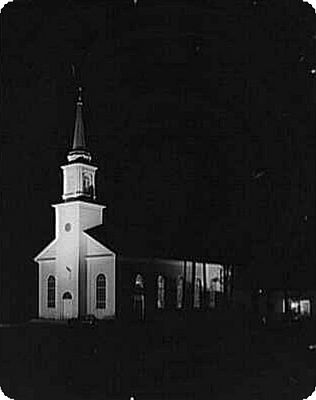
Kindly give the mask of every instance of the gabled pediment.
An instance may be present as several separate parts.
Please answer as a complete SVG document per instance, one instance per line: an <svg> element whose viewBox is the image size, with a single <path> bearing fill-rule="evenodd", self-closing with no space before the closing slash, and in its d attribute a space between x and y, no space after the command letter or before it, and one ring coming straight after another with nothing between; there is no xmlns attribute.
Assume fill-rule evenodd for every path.
<svg viewBox="0 0 316 400"><path fill-rule="evenodd" d="M34 259L37 262L44 260L57 258L56 257L56 248L57 238L56 238L39 253Z"/></svg>
<svg viewBox="0 0 316 400"><path fill-rule="evenodd" d="M115 255L115 253L107 247L95 239L93 238L88 234L84 232L83 233L87 239L87 250L86 255L87 257L92 256L106 256Z"/></svg>

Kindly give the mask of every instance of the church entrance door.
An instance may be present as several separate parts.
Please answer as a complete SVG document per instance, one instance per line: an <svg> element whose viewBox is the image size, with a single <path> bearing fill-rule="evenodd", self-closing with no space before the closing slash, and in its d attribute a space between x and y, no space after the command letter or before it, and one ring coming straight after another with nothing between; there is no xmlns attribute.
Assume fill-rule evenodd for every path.
<svg viewBox="0 0 316 400"><path fill-rule="evenodd" d="M62 297L63 303L62 301L63 307L63 319L68 319L72 318L73 314L73 301L72 296L70 292L65 292Z"/></svg>

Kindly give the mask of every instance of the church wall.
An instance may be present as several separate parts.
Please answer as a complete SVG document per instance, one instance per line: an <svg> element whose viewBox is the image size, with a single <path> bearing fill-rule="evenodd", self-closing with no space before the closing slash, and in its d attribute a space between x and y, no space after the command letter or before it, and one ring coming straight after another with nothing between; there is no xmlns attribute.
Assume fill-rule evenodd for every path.
<svg viewBox="0 0 316 400"><path fill-rule="evenodd" d="M56 214L56 230L55 234L58 239L61 235L61 237L65 236L65 238L69 237L70 232L74 232L73 231L73 230L78 228L77 225L78 217L77 219L78 212L77 208L71 203L61 203L63 204L54 205L55 210ZM72 226L72 230L69 232L65 232L65 224L70 222Z"/></svg>
<svg viewBox="0 0 316 400"><path fill-rule="evenodd" d="M189 310L193 308L194 284L194 277L200 279L202 284L202 300L203 306L209 303L209 294L205 289L210 290L210 281L215 278L218 278L212 289L219 293L223 292L223 286L220 281L221 273L223 266L215 264L210 264L196 263L187 261L175 260L147 259L137 259L118 257L117 267L120 278L118 285L119 313L121 315L129 314L133 313L133 297L135 289L135 281L138 274L142 276L144 284L144 304L147 316L170 310L177 310L177 281L180 276L184 279L183 300L183 310ZM165 305L163 310L158 310L157 303L158 277L161 275L165 280Z"/></svg>
<svg viewBox="0 0 316 400"><path fill-rule="evenodd" d="M129 314L133 312L132 309L136 275L140 274L144 280L145 302L145 308L148 314L156 313L157 305L157 298L156 294L157 290L157 282L159 274L165 278L166 294L166 301L165 308L170 309L175 306L176 292L176 279L178 275L183 275L183 262L179 261L152 260L150 259L130 259L121 257L118 258L117 267L120 273L120 281L118 289L118 298L120 302L120 314Z"/></svg>
<svg viewBox="0 0 316 400"><path fill-rule="evenodd" d="M57 244L57 256L56 261L57 273L59 281L57 293L58 295L58 301L60 313L60 318L62 318L64 302L63 301L63 297L66 292L70 293L72 297L72 307L71 318L77 318L79 310L78 297L79 273L79 245L78 232L74 226L73 231L62 234Z"/></svg>
<svg viewBox="0 0 316 400"><path fill-rule="evenodd" d="M114 317L116 312L116 285L115 262L115 255L107 255L105 256L95 257L87 259L87 314L91 314L100 319L107 317ZM106 278L106 309L96 309L96 279L99 274L104 274Z"/></svg>
<svg viewBox="0 0 316 400"><path fill-rule="evenodd" d="M85 257L87 253L87 238L82 234L80 234L79 245L79 263L78 272L79 274L78 279L78 304L79 310L78 309L79 317L83 316L87 314L87 265Z"/></svg>
<svg viewBox="0 0 316 400"><path fill-rule="evenodd" d="M98 206L89 204L85 204L84 202L80 203L79 214L80 228L83 230L102 224L103 206Z"/></svg>

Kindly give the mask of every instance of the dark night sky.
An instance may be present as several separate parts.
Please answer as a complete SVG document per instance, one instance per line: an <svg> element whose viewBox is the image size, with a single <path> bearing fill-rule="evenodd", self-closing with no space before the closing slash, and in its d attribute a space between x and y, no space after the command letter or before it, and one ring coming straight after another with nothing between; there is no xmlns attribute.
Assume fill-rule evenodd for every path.
<svg viewBox="0 0 316 400"><path fill-rule="evenodd" d="M33 311L37 288L37 267L31 260L54 236L54 215L50 205L61 200L61 170L72 137L76 86L80 80L84 88L85 118L89 147L99 168L97 186L99 202L107 204L106 222L111 230L134 233L141 250L145 240L158 243L159 253L221 258L244 265L251 283L264 282L273 287L287 282L315 283L315 204L316 16L311 6L299 0L216 1L139 0L136 8L130 0L52 2L20 1L6 7L1 15L1 174L2 186L1 209L1 301L12 314L23 302L22 313ZM75 80L70 69L73 63L80 72Z"/></svg>

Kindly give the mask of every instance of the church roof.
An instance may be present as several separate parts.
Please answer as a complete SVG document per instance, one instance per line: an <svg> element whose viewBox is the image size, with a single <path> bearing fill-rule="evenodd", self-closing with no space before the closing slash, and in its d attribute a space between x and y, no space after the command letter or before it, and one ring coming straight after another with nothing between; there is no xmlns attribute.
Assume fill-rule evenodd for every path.
<svg viewBox="0 0 316 400"><path fill-rule="evenodd" d="M224 264L245 265L248 255L246 247L243 241L242 235L236 236L231 227L219 225L218 227L213 227L212 233L206 232L199 234L168 233L165 235L159 235L156 233L150 232L143 226L138 225L120 226L112 224L107 222L106 225L93 228L85 231L90 235L113 250L116 254L127 257L153 258L157 258L205 262Z"/></svg>

